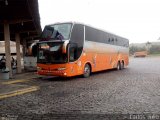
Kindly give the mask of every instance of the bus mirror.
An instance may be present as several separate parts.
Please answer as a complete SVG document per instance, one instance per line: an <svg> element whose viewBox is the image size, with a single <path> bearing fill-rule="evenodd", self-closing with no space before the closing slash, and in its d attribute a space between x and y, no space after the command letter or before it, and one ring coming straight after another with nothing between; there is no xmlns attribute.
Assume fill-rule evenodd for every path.
<svg viewBox="0 0 160 120"><path fill-rule="evenodd" d="M65 53L63 54L67 53L67 46L69 42L70 41L65 41L62 48L62 53Z"/></svg>
<svg viewBox="0 0 160 120"><path fill-rule="evenodd" d="M32 46L32 54L35 58L37 55L37 44L36 44Z"/></svg>

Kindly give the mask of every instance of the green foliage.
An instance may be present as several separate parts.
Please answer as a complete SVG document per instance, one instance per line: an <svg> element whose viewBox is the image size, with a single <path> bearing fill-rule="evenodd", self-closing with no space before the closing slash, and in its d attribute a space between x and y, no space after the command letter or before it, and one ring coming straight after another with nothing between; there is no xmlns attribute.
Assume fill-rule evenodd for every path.
<svg viewBox="0 0 160 120"><path fill-rule="evenodd" d="M145 46L147 47L143 47L133 46L134 45L130 46L129 51L132 56L135 52L144 51L146 51L150 54L160 54L160 46L158 45L154 45L150 44L150 47Z"/></svg>
<svg viewBox="0 0 160 120"><path fill-rule="evenodd" d="M159 54L160 52L160 46L158 45L152 45L150 48L150 54Z"/></svg>
<svg viewBox="0 0 160 120"><path fill-rule="evenodd" d="M146 51L146 48L144 47L131 46L130 48L129 46L129 52L132 56L135 52L143 51Z"/></svg>

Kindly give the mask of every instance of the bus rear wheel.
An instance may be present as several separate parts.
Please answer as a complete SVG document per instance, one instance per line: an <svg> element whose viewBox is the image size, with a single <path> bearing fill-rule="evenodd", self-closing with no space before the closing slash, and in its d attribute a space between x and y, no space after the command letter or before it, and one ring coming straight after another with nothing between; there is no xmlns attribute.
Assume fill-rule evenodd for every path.
<svg viewBox="0 0 160 120"><path fill-rule="evenodd" d="M89 64L86 64L84 68L83 75L84 78L86 78L90 76L91 72L91 68Z"/></svg>
<svg viewBox="0 0 160 120"><path fill-rule="evenodd" d="M121 69L124 69L124 62L122 60L121 65Z"/></svg>
<svg viewBox="0 0 160 120"><path fill-rule="evenodd" d="M117 64L117 70L121 70L121 65L120 60Z"/></svg>

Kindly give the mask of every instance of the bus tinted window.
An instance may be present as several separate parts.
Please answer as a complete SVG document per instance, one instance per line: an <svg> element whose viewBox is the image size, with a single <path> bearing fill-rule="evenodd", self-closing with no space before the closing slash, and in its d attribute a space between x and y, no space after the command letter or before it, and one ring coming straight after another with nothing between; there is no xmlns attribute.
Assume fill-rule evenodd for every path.
<svg viewBox="0 0 160 120"><path fill-rule="evenodd" d="M76 55L76 59L78 59L80 56L82 52L84 41L84 26L79 24L75 24L73 27L71 35L71 42L72 44L76 44L77 46L77 50L75 51L77 51Z"/></svg>
<svg viewBox="0 0 160 120"><path fill-rule="evenodd" d="M71 36L71 41L74 43L78 43L78 46L83 46L84 38L84 29L83 25L77 24L76 23L73 27L72 33Z"/></svg>
<svg viewBox="0 0 160 120"><path fill-rule="evenodd" d="M90 41L94 41L97 42L97 33L96 29L86 26L86 40Z"/></svg>
<svg viewBox="0 0 160 120"><path fill-rule="evenodd" d="M113 45L128 47L129 45L129 44L128 40L114 35L110 33L105 32L100 30L98 30L94 28L92 28L88 26L86 26L86 40L91 41L97 42L110 44Z"/></svg>
<svg viewBox="0 0 160 120"><path fill-rule="evenodd" d="M68 23L63 23L65 24L57 24L46 26L43 31L41 36L41 40L68 40L70 36L70 32L71 30L72 24Z"/></svg>

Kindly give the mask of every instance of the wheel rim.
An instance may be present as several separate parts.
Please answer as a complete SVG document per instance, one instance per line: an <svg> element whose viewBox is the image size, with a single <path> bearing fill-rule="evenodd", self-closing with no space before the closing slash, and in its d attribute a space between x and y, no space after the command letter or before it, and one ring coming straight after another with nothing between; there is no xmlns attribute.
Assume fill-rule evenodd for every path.
<svg viewBox="0 0 160 120"><path fill-rule="evenodd" d="M120 67L119 66L119 62L117 67L118 71Z"/></svg>
<svg viewBox="0 0 160 120"><path fill-rule="evenodd" d="M84 76L87 77L90 75L90 68L88 64L86 64L84 70Z"/></svg>
<svg viewBox="0 0 160 120"><path fill-rule="evenodd" d="M123 70L124 66L124 62L122 62L122 65L121 67Z"/></svg>
<svg viewBox="0 0 160 120"><path fill-rule="evenodd" d="M120 63L118 62L117 66L117 70L120 70Z"/></svg>

